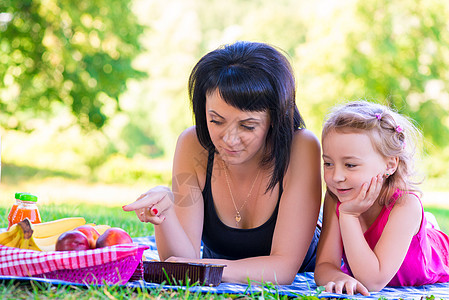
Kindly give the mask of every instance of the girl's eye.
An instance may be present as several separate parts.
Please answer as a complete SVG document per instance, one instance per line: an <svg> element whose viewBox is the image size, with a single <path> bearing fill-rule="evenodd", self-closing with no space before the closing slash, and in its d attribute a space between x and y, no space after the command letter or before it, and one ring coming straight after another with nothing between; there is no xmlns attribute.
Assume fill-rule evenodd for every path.
<svg viewBox="0 0 449 300"><path fill-rule="evenodd" d="M328 162L324 162L324 167L328 167L332 166L332 164Z"/></svg>
<svg viewBox="0 0 449 300"><path fill-rule="evenodd" d="M357 166L354 164L347 164L345 165L349 168L353 168Z"/></svg>

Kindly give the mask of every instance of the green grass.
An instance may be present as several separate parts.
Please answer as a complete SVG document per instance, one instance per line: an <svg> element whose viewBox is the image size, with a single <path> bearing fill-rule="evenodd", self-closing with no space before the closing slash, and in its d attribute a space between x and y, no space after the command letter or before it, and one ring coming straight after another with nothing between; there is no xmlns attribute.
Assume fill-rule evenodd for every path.
<svg viewBox="0 0 449 300"><path fill-rule="evenodd" d="M32 281L25 283L11 281L0 283L0 299L59 299L71 299L75 300L86 299L208 299L212 298L217 299L231 299L231 295L213 295L209 294L193 293L186 291L173 291L160 288L145 289L119 286L87 287L57 285L53 285Z"/></svg>
<svg viewBox="0 0 449 300"><path fill-rule="evenodd" d="M435 215L441 230L442 231L448 234L449 234L449 209L435 206L425 206L424 210L430 212Z"/></svg>

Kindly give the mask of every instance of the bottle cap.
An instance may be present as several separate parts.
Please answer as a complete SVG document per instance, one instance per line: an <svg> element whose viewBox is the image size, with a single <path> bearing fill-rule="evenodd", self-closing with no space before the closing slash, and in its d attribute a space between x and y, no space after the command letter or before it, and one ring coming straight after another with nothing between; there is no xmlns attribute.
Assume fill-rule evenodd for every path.
<svg viewBox="0 0 449 300"><path fill-rule="evenodd" d="M15 199L20 199L20 196L25 193L20 192L16 192L15 195Z"/></svg>
<svg viewBox="0 0 449 300"><path fill-rule="evenodd" d="M20 200L25 201L33 202L37 202L37 196L30 194L24 193L20 195Z"/></svg>

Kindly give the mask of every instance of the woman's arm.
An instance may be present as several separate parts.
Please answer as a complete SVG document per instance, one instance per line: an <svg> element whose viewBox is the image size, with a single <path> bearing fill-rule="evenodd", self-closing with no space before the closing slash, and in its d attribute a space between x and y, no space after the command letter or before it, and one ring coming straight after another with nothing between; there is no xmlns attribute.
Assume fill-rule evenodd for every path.
<svg viewBox="0 0 449 300"><path fill-rule="evenodd" d="M336 207L337 201L330 196L329 193L326 193L324 203L323 226L318 246L316 264L314 276L317 285L325 286L327 292L343 293L344 290L349 296L359 292L364 295L369 295L368 290L354 278L346 274L341 270L342 252L343 252L341 236L338 220L336 213Z"/></svg>
<svg viewBox="0 0 449 300"><path fill-rule="evenodd" d="M172 256L169 261L181 261L225 264L222 281L247 283L248 279L257 282L276 282L280 284L291 284L305 257L313 236L319 213L321 198L320 149L319 142L311 132L306 130L301 130L295 134L289 167L284 180L283 192L280 202L270 255L243 259L234 261L215 259L208 259L198 260L203 221L203 202L199 191L203 188L197 183L193 185L194 190L199 189L192 194L192 186L173 186L173 192L175 196L175 209L177 218L168 218L162 224L156 227L156 235L158 242L158 248L161 258ZM192 151L187 155L183 155L184 150L182 137L176 151L173 170L175 174L186 174L193 175L195 169L185 161L192 161ZM206 163L200 163L203 168L202 173L206 173L204 169ZM202 178L196 174L192 178ZM175 221L166 222L170 219Z"/></svg>
<svg viewBox="0 0 449 300"><path fill-rule="evenodd" d="M388 221L378 242L373 250L371 250L365 239L358 219L348 214L340 212L340 227L344 246L349 265L355 278L365 285L370 291L377 291L386 286L399 269L406 255L412 239L419 229L421 224L422 209L418 198L411 194L406 194L398 199L390 214Z"/></svg>
<svg viewBox="0 0 449 300"><path fill-rule="evenodd" d="M174 205L167 211L165 221L155 227L155 233L158 251L161 260L165 260L169 257L174 256L197 259L200 258L200 253L201 239L204 215L203 203L200 182L204 185L207 161L207 152L200 144L196 136L195 127L191 127L182 133L178 139L174 155L172 175L172 188ZM201 180L197 176L202 176Z"/></svg>
<svg viewBox="0 0 449 300"><path fill-rule="evenodd" d="M223 272L223 281L230 282L248 283L248 279L257 282L275 282L279 284L291 284L303 261L312 239L317 222L321 201L320 147L317 139L310 131L302 130L295 134L292 148L291 159L286 176L284 178L284 188L280 203L273 239L271 252L269 256L262 256L230 261L231 260L208 259L201 260L201 262L223 264L227 265ZM169 260L195 262L199 260L173 257Z"/></svg>
<svg viewBox="0 0 449 300"><path fill-rule="evenodd" d="M172 188L158 186L141 195L135 202L123 207L123 211L135 211L139 219L143 222L150 222L154 224L158 251L161 261L173 256L199 259L203 221L203 202L200 184L204 185L207 160L207 152L200 144L196 136L195 128L191 127L183 132L178 139L173 162L172 183Z"/></svg>
<svg viewBox="0 0 449 300"><path fill-rule="evenodd" d="M230 267L225 268L224 279L230 281L247 282L247 277L252 280L276 282L280 284L291 284L303 261L313 237L319 213L321 201L320 145L316 137L309 131L304 129L295 133L292 145L289 166L283 181L283 191L280 201L278 215L274 232L271 252L269 256L250 258L228 263Z"/></svg>
<svg viewBox="0 0 449 300"><path fill-rule="evenodd" d="M305 257L313 237L316 227L321 204L322 189L321 174L321 156L320 143L312 132L305 129L296 132L292 144L291 156L289 166L283 181L283 193L280 201L279 212L273 238L270 264L273 270L277 271L277 278L278 282L291 283L298 271Z"/></svg>

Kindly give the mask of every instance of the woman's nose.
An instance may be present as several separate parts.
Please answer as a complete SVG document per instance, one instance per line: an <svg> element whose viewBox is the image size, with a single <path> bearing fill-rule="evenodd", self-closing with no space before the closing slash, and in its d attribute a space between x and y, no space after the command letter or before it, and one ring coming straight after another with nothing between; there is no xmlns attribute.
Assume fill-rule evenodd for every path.
<svg viewBox="0 0 449 300"><path fill-rule="evenodd" d="M231 146L235 145L239 143L240 143L240 139L239 132L237 127L233 126L228 128L227 129L223 137L223 141L227 144Z"/></svg>

